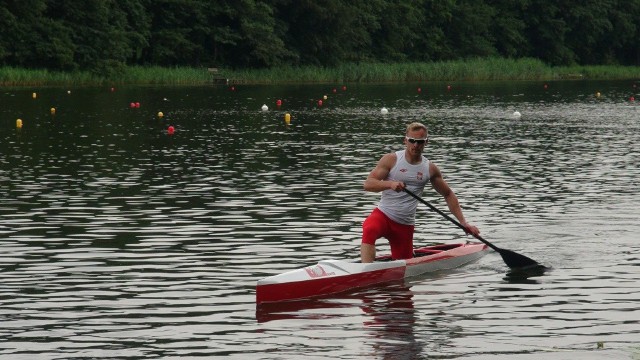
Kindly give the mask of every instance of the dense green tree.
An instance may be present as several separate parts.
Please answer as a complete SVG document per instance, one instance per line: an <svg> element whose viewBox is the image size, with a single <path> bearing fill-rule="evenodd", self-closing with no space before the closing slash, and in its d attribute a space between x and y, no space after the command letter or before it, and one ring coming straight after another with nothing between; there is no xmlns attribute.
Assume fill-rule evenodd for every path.
<svg viewBox="0 0 640 360"><path fill-rule="evenodd" d="M33 68L75 69L75 62L73 56L73 44L71 38L71 33L61 22L46 16L45 12L47 8L46 0L17 0L13 1L4 1L4 6L0 6L0 64Z"/></svg>
<svg viewBox="0 0 640 360"><path fill-rule="evenodd" d="M611 9L609 14L613 27L611 33L606 36L604 41L610 45L609 51L603 55L603 63L610 63L632 65L640 66L640 0L626 1L618 0L615 7Z"/></svg>
<svg viewBox="0 0 640 360"><path fill-rule="evenodd" d="M87 69L106 76L111 75L127 64L127 60L132 58L133 49L127 16L128 9L122 9L130 2L111 0L86 0L82 1L68 0L48 0L45 16L60 21L63 27L69 32L72 43L71 48L73 52L74 63L81 69Z"/></svg>
<svg viewBox="0 0 640 360"><path fill-rule="evenodd" d="M145 63L167 66L188 65L198 66L202 60L206 59L205 44L210 35L207 16L209 2L204 0L147 0L145 6L150 15L151 21L150 37L149 42L150 46L144 49L143 58Z"/></svg>
<svg viewBox="0 0 640 360"><path fill-rule="evenodd" d="M552 65L568 65L576 63L576 55L566 44L566 38L569 30L563 9L559 6L557 2L550 2L543 0L532 0L526 10L527 15L525 19L527 25L525 31L531 45L531 52L528 56L540 59Z"/></svg>
<svg viewBox="0 0 640 360"><path fill-rule="evenodd" d="M413 0L397 0L393 1L378 2L377 6L374 10L376 15L379 19L379 27L372 33L373 49L373 54L376 60L394 62L420 59L423 49L419 48L421 34L419 30L423 27L424 19L422 2Z"/></svg>
<svg viewBox="0 0 640 360"><path fill-rule="evenodd" d="M208 66L243 68L290 65L318 65L329 66L349 62L372 61L386 62L451 60L472 57L499 56L514 58L533 57L554 65L585 64L609 64L640 65L640 0L589 0L584 2L531 0L210 0L7 0L0 2L0 65L61 70L82 69L109 76L127 65Z"/></svg>
<svg viewBox="0 0 640 360"><path fill-rule="evenodd" d="M495 40L495 47L497 51L501 56L509 58L517 58L526 56L529 52L529 44L525 35L526 22L522 19L527 15L525 10L529 0L488 0L487 2L495 11L495 18L489 23L491 35Z"/></svg>
<svg viewBox="0 0 640 360"><path fill-rule="evenodd" d="M239 40L229 52L235 65L243 67L265 67L276 66L283 63L296 61L298 57L296 53L288 49L283 39L287 29L286 24L275 17L279 6L286 5L286 2L274 1L269 2L248 0L234 1L238 22L238 34Z"/></svg>
<svg viewBox="0 0 640 360"><path fill-rule="evenodd" d="M379 19L376 15L384 2L383 0L338 0L321 2L309 0L292 1L280 10L280 16L289 22L289 29L284 40L286 44L297 50L301 64L326 65L334 65L341 62L367 60L373 58L372 49L373 43L372 34L380 28Z"/></svg>
<svg viewBox="0 0 640 360"><path fill-rule="evenodd" d="M419 61L433 61L445 59L451 55L448 49L448 34L450 33L448 27L453 17L453 13L455 6L455 0L423 0L421 5L423 17L422 26L417 30L419 35L418 48L423 50L414 58Z"/></svg>
<svg viewBox="0 0 640 360"><path fill-rule="evenodd" d="M452 8L451 17L447 25L445 32L447 35L447 52L445 55L447 59L458 59L472 57L477 57L496 56L497 52L494 46L495 40L491 31L491 25L495 18L495 9L488 5L482 0L460 0L455 2L455 6Z"/></svg>

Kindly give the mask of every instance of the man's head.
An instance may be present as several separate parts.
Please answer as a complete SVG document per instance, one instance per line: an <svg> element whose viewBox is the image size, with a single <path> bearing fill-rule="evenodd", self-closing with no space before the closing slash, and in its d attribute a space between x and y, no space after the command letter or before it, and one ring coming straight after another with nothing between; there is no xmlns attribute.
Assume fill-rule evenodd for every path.
<svg viewBox="0 0 640 360"><path fill-rule="evenodd" d="M421 150L428 141L428 132L427 128L423 123L413 122L407 126L404 142L407 147L419 147Z"/></svg>

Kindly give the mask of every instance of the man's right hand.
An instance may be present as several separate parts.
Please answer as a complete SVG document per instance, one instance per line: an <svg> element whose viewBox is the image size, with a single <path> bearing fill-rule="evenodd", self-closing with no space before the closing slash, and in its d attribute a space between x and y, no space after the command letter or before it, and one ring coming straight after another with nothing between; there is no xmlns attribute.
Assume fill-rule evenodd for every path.
<svg viewBox="0 0 640 360"><path fill-rule="evenodd" d="M391 181L390 188L392 190L397 191L395 192L400 192L404 190L406 186L403 182L395 181Z"/></svg>

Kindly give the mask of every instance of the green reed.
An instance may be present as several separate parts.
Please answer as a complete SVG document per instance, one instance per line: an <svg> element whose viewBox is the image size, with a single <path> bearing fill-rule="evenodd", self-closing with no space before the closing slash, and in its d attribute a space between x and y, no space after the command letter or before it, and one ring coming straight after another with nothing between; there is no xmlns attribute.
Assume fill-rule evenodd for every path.
<svg viewBox="0 0 640 360"><path fill-rule="evenodd" d="M113 69L107 74L84 71L66 72L6 67L0 68L0 86L93 85L146 84L171 85L191 85L210 84L216 79L223 82L226 78L232 83L271 84L294 83L320 83L353 82L373 83L390 82L448 81L524 80L587 79L640 79L640 67L608 66L581 66L551 67L539 60L526 58L522 59L484 58L453 61L385 64L381 63L353 63L343 64L332 67L306 66L286 66L269 69L248 69L242 70L220 69L218 73L211 73L205 68L178 67L170 68L154 66L150 67L135 66Z"/></svg>

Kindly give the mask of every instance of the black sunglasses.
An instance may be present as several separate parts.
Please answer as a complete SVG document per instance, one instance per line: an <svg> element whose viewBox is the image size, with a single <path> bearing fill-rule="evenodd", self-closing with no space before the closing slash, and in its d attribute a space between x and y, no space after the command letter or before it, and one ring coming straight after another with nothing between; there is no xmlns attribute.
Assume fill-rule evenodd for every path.
<svg viewBox="0 0 640 360"><path fill-rule="evenodd" d="M406 139L412 144L416 143L420 145L421 145L425 144L428 140L428 138L420 139L418 139L406 136Z"/></svg>

